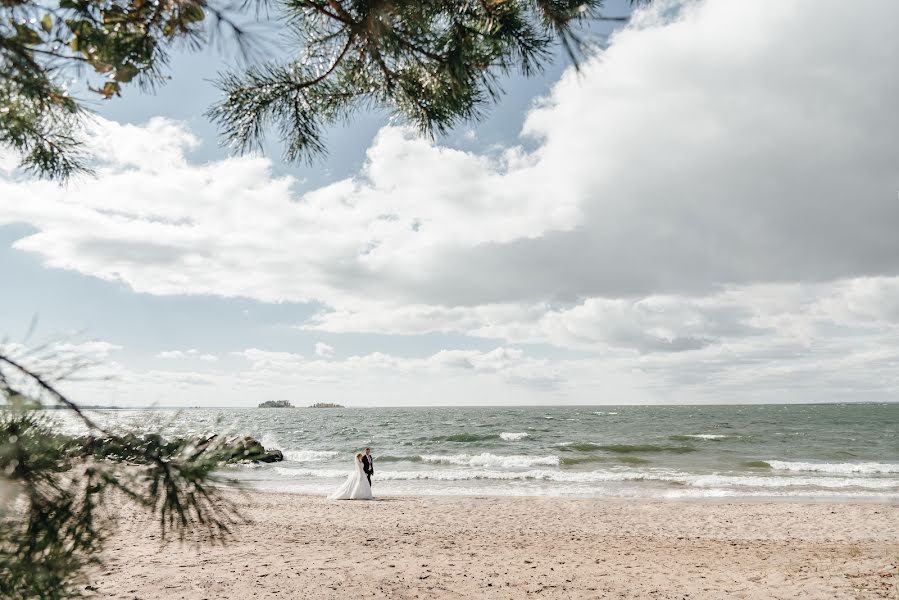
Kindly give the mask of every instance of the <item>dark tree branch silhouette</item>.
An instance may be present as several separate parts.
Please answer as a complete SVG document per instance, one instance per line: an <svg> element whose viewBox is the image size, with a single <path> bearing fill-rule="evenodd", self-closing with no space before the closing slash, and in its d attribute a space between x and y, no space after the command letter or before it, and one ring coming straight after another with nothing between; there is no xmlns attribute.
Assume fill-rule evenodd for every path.
<svg viewBox="0 0 899 600"><path fill-rule="evenodd" d="M123 497L158 516L163 537L176 533L182 540L188 531L199 528L209 543L223 542L241 518L233 503L214 485L222 480L214 473L223 463L254 458L251 448L218 438L165 440L160 434L119 433L100 426L44 375L25 365L22 361L0 352L0 398L7 404L0 412L0 510L0 588L11 598L66 598L77 596L86 579L86 568L95 563L115 518L103 505L113 496ZM57 405L77 416L88 435L69 436L58 433L56 423L40 408Z"/></svg>
<svg viewBox="0 0 899 600"><path fill-rule="evenodd" d="M531 77L554 59L553 47L560 45L576 66L589 47L577 29L592 20L623 20L602 13L603 0L246 0L231 4L224 0L58 0L53 2L9 0L0 4L0 146L9 146L20 155L22 167L38 176L63 181L75 174L89 172L91 159L80 146L89 111L68 85L70 80L106 99L121 95L129 83L147 89L163 83L175 48L198 49L212 40L232 40L246 57L252 54L254 38L239 22L253 8L284 26L286 42L278 60L256 61L245 68L220 74L217 83L224 97L210 108L207 115L218 124L224 143L239 152L259 149L272 129L283 144L287 160L311 160L327 151L323 133L330 124L349 120L359 108L377 107L428 136L444 132L462 122L479 119L502 94L499 78L515 72Z"/></svg>

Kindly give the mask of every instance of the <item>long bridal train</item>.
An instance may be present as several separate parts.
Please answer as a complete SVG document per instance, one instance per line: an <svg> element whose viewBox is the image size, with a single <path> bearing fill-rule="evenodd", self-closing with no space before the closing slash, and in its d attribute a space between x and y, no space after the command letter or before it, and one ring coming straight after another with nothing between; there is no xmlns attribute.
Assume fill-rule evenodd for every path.
<svg viewBox="0 0 899 600"><path fill-rule="evenodd" d="M373 496L371 486L364 472L360 454L354 458L354 470L347 478L340 488L327 497L331 500L373 500Z"/></svg>

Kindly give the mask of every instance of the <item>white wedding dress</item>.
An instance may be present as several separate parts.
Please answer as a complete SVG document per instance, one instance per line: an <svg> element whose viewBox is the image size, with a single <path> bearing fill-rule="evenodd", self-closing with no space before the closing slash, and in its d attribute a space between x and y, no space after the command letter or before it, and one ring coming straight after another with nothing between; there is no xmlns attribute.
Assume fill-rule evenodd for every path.
<svg viewBox="0 0 899 600"><path fill-rule="evenodd" d="M330 495L327 499L334 500L373 500L371 485L368 480L363 470L362 462L354 457L354 471L347 478L340 488Z"/></svg>

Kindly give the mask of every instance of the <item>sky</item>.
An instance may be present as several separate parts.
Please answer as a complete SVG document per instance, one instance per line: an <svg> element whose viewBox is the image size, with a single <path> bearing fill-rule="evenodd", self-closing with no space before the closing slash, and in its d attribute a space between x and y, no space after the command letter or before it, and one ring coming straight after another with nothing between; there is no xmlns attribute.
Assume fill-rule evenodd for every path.
<svg viewBox="0 0 899 600"><path fill-rule="evenodd" d="M376 112L328 132L329 157L312 165L285 164L274 146L264 154L233 156L218 145L217 132L202 114L218 95L210 79L236 61L226 53L210 51L176 57L170 83L148 96L128 89L121 99L91 104L97 115L84 144L98 165L96 175L62 186L23 175L10 152L0 151L0 269L9 288L0 294L0 331L8 352L27 358L35 345L92 363L62 388L83 403L124 406L249 406L270 399L366 406L768 403L893 401L899 398L899 140L898 2L803 0L773 3L738 0L658 1L636 11L625 26L595 25L596 54L576 71L562 57L539 78L505 80L507 95L485 118L430 141ZM611 2L610 15L629 10L626 2Z"/></svg>

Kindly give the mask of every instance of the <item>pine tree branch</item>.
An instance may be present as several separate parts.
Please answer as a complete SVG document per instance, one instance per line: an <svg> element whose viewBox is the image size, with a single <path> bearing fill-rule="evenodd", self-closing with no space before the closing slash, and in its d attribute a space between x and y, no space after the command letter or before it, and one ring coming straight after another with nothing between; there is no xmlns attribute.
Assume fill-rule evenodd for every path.
<svg viewBox="0 0 899 600"><path fill-rule="evenodd" d="M301 89L313 86L328 78L340 64L355 40L355 33L350 33L346 42L343 48L331 66L326 71L316 78L300 83L296 85L297 89Z"/></svg>
<svg viewBox="0 0 899 600"><path fill-rule="evenodd" d="M70 400L40 375L21 364L17 361L3 354L0 354L0 362L8 364L33 381L42 389L75 413L84 423L90 429L107 435L111 435L98 425L83 412L77 404Z"/></svg>

